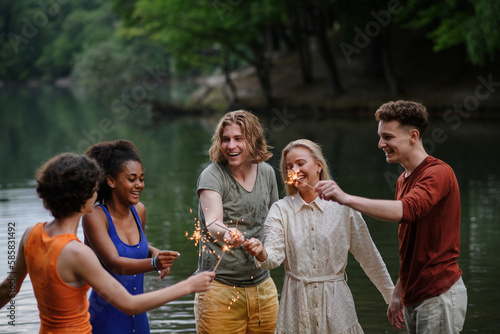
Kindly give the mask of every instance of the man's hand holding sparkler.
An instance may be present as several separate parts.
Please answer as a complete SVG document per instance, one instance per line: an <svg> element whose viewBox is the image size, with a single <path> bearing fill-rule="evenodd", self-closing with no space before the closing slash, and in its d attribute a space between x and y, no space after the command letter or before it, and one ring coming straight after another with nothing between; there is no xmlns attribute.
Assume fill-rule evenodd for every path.
<svg viewBox="0 0 500 334"><path fill-rule="evenodd" d="M228 230L226 230L224 234L223 241L232 248L237 247L238 247L245 242L245 239L242 233L236 228L228 228Z"/></svg>
<svg viewBox="0 0 500 334"><path fill-rule="evenodd" d="M351 195L344 192L334 180L323 180L323 181L319 181L315 187L315 190L320 198L337 202L342 205L345 205L366 215L382 221L398 223L403 219L403 205L401 200L388 200L372 199Z"/></svg>
<svg viewBox="0 0 500 334"><path fill-rule="evenodd" d="M244 242L244 248L247 253L255 257L261 262L265 261L267 259L268 255L261 241L255 238L250 238Z"/></svg>
<svg viewBox="0 0 500 334"><path fill-rule="evenodd" d="M314 188L320 198L327 200L331 200L339 203L340 204L345 205L348 200L349 195L344 192L338 185L335 181L331 180L323 180L318 182Z"/></svg>

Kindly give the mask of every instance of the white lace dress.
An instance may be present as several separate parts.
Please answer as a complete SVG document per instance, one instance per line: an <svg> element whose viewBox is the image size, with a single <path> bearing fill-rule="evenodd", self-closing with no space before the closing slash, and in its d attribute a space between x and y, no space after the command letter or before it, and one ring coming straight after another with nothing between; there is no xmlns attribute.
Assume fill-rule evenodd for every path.
<svg viewBox="0 0 500 334"><path fill-rule="evenodd" d="M264 245L269 257L263 263L256 260L257 266L266 269L272 269L284 263L286 273L282 291L276 333L363 333L356 314L353 297L344 277L349 251L353 254L367 275L382 294L385 302L389 303L394 286L379 252L372 240L367 227L360 213L347 207L331 201L326 201L319 198L308 204L297 194L274 203L268 214L265 224L265 240Z"/></svg>

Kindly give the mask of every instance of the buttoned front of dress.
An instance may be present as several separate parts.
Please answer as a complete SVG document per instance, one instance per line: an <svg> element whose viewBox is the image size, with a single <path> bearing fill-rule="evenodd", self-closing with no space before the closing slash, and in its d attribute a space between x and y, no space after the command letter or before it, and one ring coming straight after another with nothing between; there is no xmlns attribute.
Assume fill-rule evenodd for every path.
<svg viewBox="0 0 500 334"><path fill-rule="evenodd" d="M147 314L146 312L136 315L130 316L115 308L92 289L90 296L90 306L89 311L91 315L91 323L93 327L93 333L104 333L108 334L121 333L134 333L149 334L150 332ZM138 244L130 245L122 241L118 235L111 217L105 206L102 207L108 218L108 233L115 246L119 256L137 259L143 259L148 257L149 246L141 226L140 220L134 207L131 207L140 235L140 241ZM129 293L135 295L144 293L143 288L144 274L123 275L113 272L109 272L113 277L124 286Z"/></svg>

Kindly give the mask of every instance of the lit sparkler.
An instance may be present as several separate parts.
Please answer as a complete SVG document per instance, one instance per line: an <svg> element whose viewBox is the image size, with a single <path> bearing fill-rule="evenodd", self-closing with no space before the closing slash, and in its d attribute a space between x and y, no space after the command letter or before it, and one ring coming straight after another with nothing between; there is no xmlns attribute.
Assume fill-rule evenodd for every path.
<svg viewBox="0 0 500 334"><path fill-rule="evenodd" d="M287 172L287 180L286 182L287 184L297 186L298 182L302 182L302 181L299 177L299 171L296 172L291 169L288 169ZM304 185L309 186L309 187L314 189L315 188L307 183L303 182Z"/></svg>
<svg viewBox="0 0 500 334"><path fill-rule="evenodd" d="M197 246L199 241L202 237L199 221L195 219L196 221L195 228L191 236L190 237L187 231L185 232L185 236L189 239L187 243L179 250L179 252L183 249L193 240L195 240L195 246Z"/></svg>
<svg viewBox="0 0 500 334"><path fill-rule="evenodd" d="M230 250L229 246L225 245L222 248L222 255L220 255L219 259L214 269L213 268L213 272L215 272L219 265L225 253L226 253Z"/></svg>

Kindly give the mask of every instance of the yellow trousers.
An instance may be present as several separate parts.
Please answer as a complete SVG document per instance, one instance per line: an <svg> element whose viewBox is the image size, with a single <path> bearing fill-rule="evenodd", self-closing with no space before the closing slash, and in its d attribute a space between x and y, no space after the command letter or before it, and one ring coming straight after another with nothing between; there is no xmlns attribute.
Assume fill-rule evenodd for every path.
<svg viewBox="0 0 500 334"><path fill-rule="evenodd" d="M279 306L276 287L273 280L269 277L260 284L252 287L235 287L223 284L216 281L212 282L210 290L202 293L197 293L195 297L194 308L197 327L197 332L201 334L208 333L220 334L227 333L235 334L254 333L274 333L277 320Z"/></svg>

